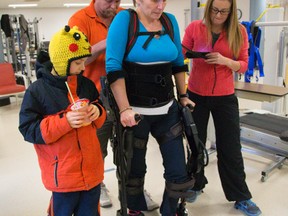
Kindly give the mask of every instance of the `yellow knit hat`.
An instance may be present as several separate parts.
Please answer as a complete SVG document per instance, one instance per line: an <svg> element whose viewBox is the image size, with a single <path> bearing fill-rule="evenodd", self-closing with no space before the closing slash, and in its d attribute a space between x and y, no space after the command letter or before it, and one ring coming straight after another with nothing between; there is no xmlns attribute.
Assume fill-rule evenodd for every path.
<svg viewBox="0 0 288 216"><path fill-rule="evenodd" d="M91 56L91 47L86 36L80 31L79 31L77 25L71 28L67 25L54 35L51 40L49 44L49 56L55 70L59 76L65 76L69 75L70 67L70 63L75 60L86 57Z"/></svg>

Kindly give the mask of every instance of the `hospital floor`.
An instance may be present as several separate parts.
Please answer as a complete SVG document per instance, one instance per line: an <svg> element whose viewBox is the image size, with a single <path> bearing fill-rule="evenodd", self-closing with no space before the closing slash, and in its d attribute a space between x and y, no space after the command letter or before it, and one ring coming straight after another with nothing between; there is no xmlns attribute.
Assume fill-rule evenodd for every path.
<svg viewBox="0 0 288 216"><path fill-rule="evenodd" d="M18 130L18 115L20 106L12 99L10 105L0 107L0 200L0 216L47 216L46 211L51 193L44 188L42 184L37 158L32 144L25 142ZM261 182L261 171L266 169L273 162L268 159L245 152L243 152L245 167L247 178L247 183L253 196L253 199L262 210L262 216L284 216L288 215L288 166L286 162L281 169L276 169L270 173L266 181ZM205 189L203 194L199 196L196 202L187 205L189 216L214 216L243 215L239 210L235 210L232 202L228 202L225 198L218 175L216 153L210 155L210 162L206 169L206 173L209 183ZM155 201L160 204L164 186L162 162L157 143L151 138L148 146L147 161L148 168L145 187ZM116 216L116 212L119 208L117 182L115 172L115 166L113 165L111 147L109 147L109 154L105 161L105 183L108 189L113 203L112 207L107 209L101 208L102 216ZM145 216L156 216L160 215L158 209L152 212L145 212Z"/></svg>

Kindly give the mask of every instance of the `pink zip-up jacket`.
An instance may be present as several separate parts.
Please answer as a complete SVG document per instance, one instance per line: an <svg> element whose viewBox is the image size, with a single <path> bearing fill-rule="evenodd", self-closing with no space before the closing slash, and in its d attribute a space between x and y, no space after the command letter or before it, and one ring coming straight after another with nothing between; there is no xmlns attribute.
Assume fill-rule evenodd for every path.
<svg viewBox="0 0 288 216"><path fill-rule="evenodd" d="M209 64L205 63L204 59L198 58L194 58L192 64L192 69L190 72L188 84L188 89L192 92L202 96L222 96L234 94L234 75L231 69L224 65L219 65ZM220 35L213 48L212 47L212 43L207 43L207 28L201 19L190 23L188 27L186 28L184 37L182 43L183 45L191 50L201 52L218 52L222 55L228 58L233 59L240 62L241 68L236 72L241 73L245 73L248 67L248 36L245 27L241 25L241 29L243 37L244 42L241 48L240 53L238 58L236 60L232 51L229 47L228 41L226 35L226 31L223 30ZM183 52L185 55L185 51L183 48Z"/></svg>

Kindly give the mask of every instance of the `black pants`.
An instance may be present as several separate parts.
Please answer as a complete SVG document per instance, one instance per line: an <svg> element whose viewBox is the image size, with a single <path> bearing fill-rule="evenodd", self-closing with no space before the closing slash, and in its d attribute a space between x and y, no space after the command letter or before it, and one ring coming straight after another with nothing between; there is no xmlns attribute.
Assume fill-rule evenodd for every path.
<svg viewBox="0 0 288 216"><path fill-rule="evenodd" d="M211 113L213 118L215 130L216 142L218 171L220 176L222 186L227 200L230 201L239 201L246 200L251 198L251 194L245 181L246 176L244 170L244 165L241 150L240 133L238 98L234 95L222 96L201 96L188 91L189 97L196 105L192 114L198 130L200 140L204 143L206 143L207 135L207 127L210 114ZM204 175L204 171L196 177L195 190L200 190L204 188L207 181Z"/></svg>
<svg viewBox="0 0 288 216"><path fill-rule="evenodd" d="M150 132L156 139L160 136L167 133L176 123L180 122L180 114L177 102L175 100L173 104L169 109L169 112L164 115L158 115L144 116L144 118L137 126L133 127L133 132L135 137L145 141L145 145L140 148L134 144L133 152L133 156L131 164L131 170L128 179L128 187L131 192L127 195L128 208L134 210L147 210L147 207L143 192L143 188L146 171L146 156L148 139ZM186 169L185 154L182 135L179 135L163 143L158 143L159 145L161 155L154 160L161 160L164 167L164 177L166 182L179 184L187 182L191 180L187 173ZM164 190L160 212L162 216L168 216L175 215L179 199L169 197L165 188ZM129 183L133 181L133 184Z"/></svg>

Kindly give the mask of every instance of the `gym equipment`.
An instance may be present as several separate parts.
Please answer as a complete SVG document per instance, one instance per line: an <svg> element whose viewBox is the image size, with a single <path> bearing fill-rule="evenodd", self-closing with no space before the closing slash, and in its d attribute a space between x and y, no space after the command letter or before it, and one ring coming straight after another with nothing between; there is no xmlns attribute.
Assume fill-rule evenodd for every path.
<svg viewBox="0 0 288 216"><path fill-rule="evenodd" d="M26 77L23 79L27 81L25 83L31 84L32 70L34 69L34 65L36 61L37 52L39 47L39 43L38 22L42 19L38 20L36 17L32 22L27 21L24 16L20 14L16 15L3 14L1 17L1 27L2 31L0 35L3 43L0 52L3 53L4 58L3 60L12 64L14 69L15 73L24 75Z"/></svg>

